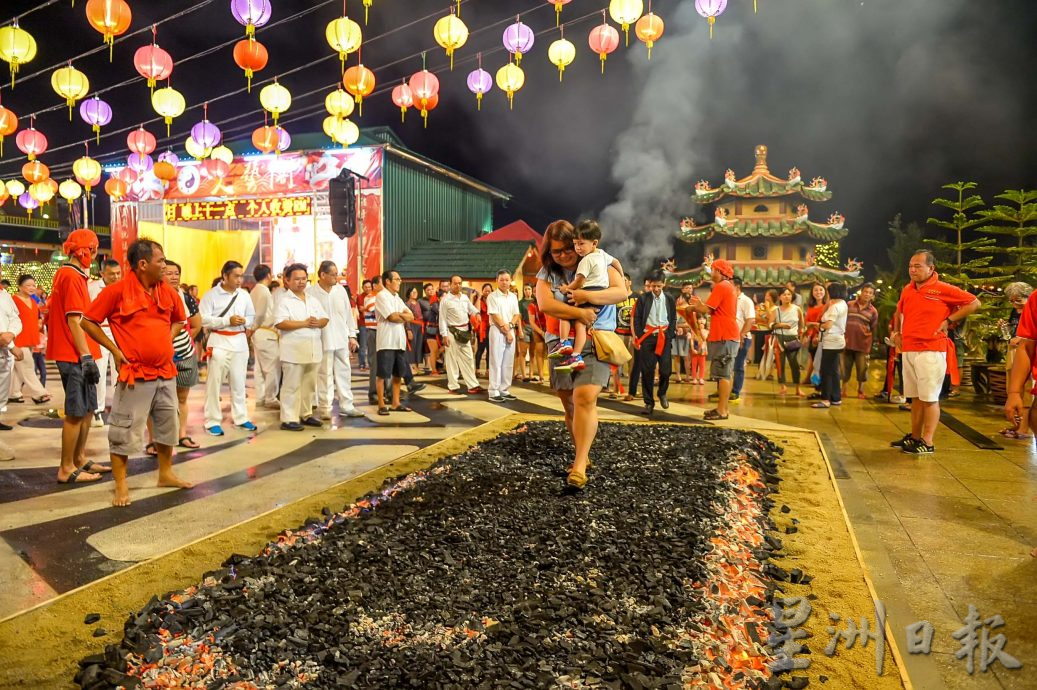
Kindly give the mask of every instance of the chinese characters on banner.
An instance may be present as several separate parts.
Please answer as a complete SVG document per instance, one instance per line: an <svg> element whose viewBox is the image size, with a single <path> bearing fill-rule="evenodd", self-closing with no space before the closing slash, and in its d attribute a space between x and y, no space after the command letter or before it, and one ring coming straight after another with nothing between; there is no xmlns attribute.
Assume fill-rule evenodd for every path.
<svg viewBox="0 0 1037 690"><path fill-rule="evenodd" d="M772 610L775 631L766 642L773 651L774 660L768 664L773 673L808 669L812 659L794 656L807 651L798 641L809 637L809 633L801 627L809 618L812 612L811 602L804 597L774 598ZM971 676L975 670L975 655L978 650L980 671L985 673L996 661L1008 669L1019 669L1023 664L1004 650L1007 640L1005 634L990 635L989 631L1005 625L1003 618L998 614L983 620L976 607L970 604L964 627L951 633L951 637L960 642L961 648L955 654L956 659L965 659L965 670ZM873 631L867 616L862 616L859 628L852 618L845 618L845 627L841 630L832 625L827 627L830 638L824 652L829 658L836 655L840 642L844 642L844 648L851 649L859 640L861 648L866 648L870 639L875 642L876 673L881 676L884 667L886 614L883 602L876 600L875 605L876 624ZM935 628L927 621L920 621L906 626L907 650L908 654L930 654ZM844 620L839 614L830 612L829 620L834 624Z"/></svg>
<svg viewBox="0 0 1037 690"><path fill-rule="evenodd" d="M203 201L172 203L165 203L163 210L165 222L170 223L189 221L207 221L264 218L283 218L312 215L313 211L312 197L285 197L234 199L222 201Z"/></svg>

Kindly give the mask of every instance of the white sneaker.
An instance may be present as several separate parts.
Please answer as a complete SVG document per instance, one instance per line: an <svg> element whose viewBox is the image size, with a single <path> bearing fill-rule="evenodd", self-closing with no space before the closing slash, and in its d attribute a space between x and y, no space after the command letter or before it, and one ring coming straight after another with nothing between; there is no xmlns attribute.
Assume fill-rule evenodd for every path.
<svg viewBox="0 0 1037 690"><path fill-rule="evenodd" d="M893 404L903 404L906 402L906 398L901 395L895 395L889 400Z"/></svg>
<svg viewBox="0 0 1037 690"><path fill-rule="evenodd" d="M0 441L0 461L11 461L15 459L15 454L13 449L4 442Z"/></svg>
<svg viewBox="0 0 1037 690"><path fill-rule="evenodd" d="M100 428L105 426L104 420L99 412L95 412L91 423L91 427L96 428Z"/></svg>

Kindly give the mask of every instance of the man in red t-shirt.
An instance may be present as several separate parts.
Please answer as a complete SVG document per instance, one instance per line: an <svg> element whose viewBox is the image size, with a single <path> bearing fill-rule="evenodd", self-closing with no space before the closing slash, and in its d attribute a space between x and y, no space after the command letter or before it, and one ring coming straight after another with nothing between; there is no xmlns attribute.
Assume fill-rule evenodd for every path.
<svg viewBox="0 0 1037 690"><path fill-rule="evenodd" d="M151 419L153 441L158 453L159 462L158 487L192 488L192 484L181 479L172 471L172 447L177 443L179 427L176 387L177 370L173 360L173 338L182 330L186 315L180 295L163 279L166 263L162 248L156 241L141 239L131 244L126 254L130 270L125 277L102 291L83 316L82 330L111 353L119 374L109 421L109 439L115 484L114 506L128 506L130 501L126 479L127 461L129 454L138 451L146 423ZM99 325L107 320L115 343L104 332Z"/></svg>
<svg viewBox="0 0 1037 690"><path fill-rule="evenodd" d="M915 253L911 258L908 269L911 282L903 288L894 317L895 329L892 340L901 353L905 397L912 398L911 417L911 433L890 444L908 454L921 455L934 453L933 437L940 418L939 399L947 369L948 331L980 307L980 301L971 293L941 281L935 270L935 260L931 252L924 250Z"/></svg>
<svg viewBox="0 0 1037 690"><path fill-rule="evenodd" d="M734 365L740 345L741 336L737 318L738 291L732 282L734 271L732 265L727 260L717 259L712 264L711 278L713 285L708 301L703 302L695 295L687 308L689 324L699 314L711 314L707 347L708 356L710 360L710 377L718 382L718 392L717 409L706 411L704 418L708 420L723 420L728 418L728 408L733 382Z"/></svg>
<svg viewBox="0 0 1037 690"><path fill-rule="evenodd" d="M1037 375L1037 292L1033 292L1027 300L1015 334L1020 340L1016 352L1012 368L1009 373L1007 389L1007 400L1004 407L1006 418L1017 428L1024 412L1023 389L1028 379ZM1028 413L1031 430L1037 419L1037 405L1031 405ZM1031 393L1037 394L1037 385Z"/></svg>
<svg viewBox="0 0 1037 690"><path fill-rule="evenodd" d="M87 228L71 231L63 246L64 253L69 257L69 262L60 267L54 277L48 308L48 333L46 358L56 361L65 395L62 436L61 461L57 475L58 483L80 483L100 480L100 473L112 471L108 466L86 460L85 451L93 415L97 405L97 384L101 378L95 359L100 358L100 350L96 343L86 337L81 326L82 316L90 303L88 284L88 269L96 257L98 246L97 236Z"/></svg>

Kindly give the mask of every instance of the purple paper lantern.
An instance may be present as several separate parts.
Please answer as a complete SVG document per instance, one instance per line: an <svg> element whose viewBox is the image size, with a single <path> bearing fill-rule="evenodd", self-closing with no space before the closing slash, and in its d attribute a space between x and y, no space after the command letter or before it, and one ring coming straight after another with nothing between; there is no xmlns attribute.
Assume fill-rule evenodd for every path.
<svg viewBox="0 0 1037 690"><path fill-rule="evenodd" d="M717 17L725 11L727 4L727 0L695 0L696 11L703 17L707 19L709 24L710 38L712 38L713 25Z"/></svg>
<svg viewBox="0 0 1037 690"><path fill-rule="evenodd" d="M146 154L142 155L136 153L132 153L127 158L127 166L131 169L139 173L143 173L152 170L154 163L150 155Z"/></svg>
<svg viewBox="0 0 1037 690"><path fill-rule="evenodd" d="M95 132L101 127L111 123L113 112L110 105L95 95L94 97L83 101L80 106L80 114L83 120L88 124L92 125Z"/></svg>
<svg viewBox="0 0 1037 690"><path fill-rule="evenodd" d="M254 34L254 29L265 25L271 17L272 9L270 0L231 0L231 11L236 21L246 27L246 34L250 36Z"/></svg>
<svg viewBox="0 0 1037 690"><path fill-rule="evenodd" d="M221 140L221 131L217 126L206 119L204 119L192 127L191 132L191 136L195 142L204 148L209 149L213 148L219 144Z"/></svg>
<svg viewBox="0 0 1037 690"><path fill-rule="evenodd" d="M18 204L28 211L31 211L39 207L39 202L30 195L31 194L27 190L18 197Z"/></svg>
<svg viewBox="0 0 1037 690"><path fill-rule="evenodd" d="M509 53L513 54L518 65L521 61L521 57L531 49L534 43L534 33L532 29L526 25L525 26L517 16L516 23L511 25L506 28L503 34L503 44Z"/></svg>
<svg viewBox="0 0 1037 690"><path fill-rule="evenodd" d="M493 86L493 79L489 72L480 68L469 73L467 80L468 87L477 97L480 109L483 95L491 90Z"/></svg>
<svg viewBox="0 0 1037 690"><path fill-rule="evenodd" d="M166 151L158 155L158 160L169 163L175 167L179 164L179 156L171 151Z"/></svg>
<svg viewBox="0 0 1037 690"><path fill-rule="evenodd" d="M291 135L282 127L279 126L276 128L278 136L277 152L283 152L288 150L291 145Z"/></svg>

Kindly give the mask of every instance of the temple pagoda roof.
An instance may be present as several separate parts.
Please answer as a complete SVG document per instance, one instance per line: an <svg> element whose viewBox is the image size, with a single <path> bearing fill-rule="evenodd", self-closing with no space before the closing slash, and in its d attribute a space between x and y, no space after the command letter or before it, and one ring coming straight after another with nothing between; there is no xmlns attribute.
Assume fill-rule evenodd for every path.
<svg viewBox="0 0 1037 690"><path fill-rule="evenodd" d="M860 270L843 270L824 267L816 265L799 267L777 264L751 265L742 265L734 264L734 275L742 279L744 287L753 287L757 288L781 286L790 281L803 285L819 282L838 282L855 286L863 281ZM679 286L687 284L696 285L709 281L709 275L703 265L689 270L665 273L668 284Z"/></svg>
<svg viewBox="0 0 1037 690"><path fill-rule="evenodd" d="M695 186L694 200L701 204L713 203L727 196L745 198L760 198L786 196L798 193L804 198L811 201L828 201L833 195L827 190L827 181L817 176L810 183L804 183L797 168L792 168L787 179L781 179L772 174L767 165L767 146L759 145L755 148L756 164L751 173L738 180L731 169L726 172L724 181L717 187L713 187L709 182L702 180Z"/></svg>
<svg viewBox="0 0 1037 690"><path fill-rule="evenodd" d="M716 222L699 226L695 225L689 220L682 221L679 236L682 241L692 243L710 239L717 234L734 238L783 238L803 234L820 242L827 242L840 240L850 232L843 225L843 218L834 213L827 224L815 223L806 218L794 219L742 219L724 222Z"/></svg>

